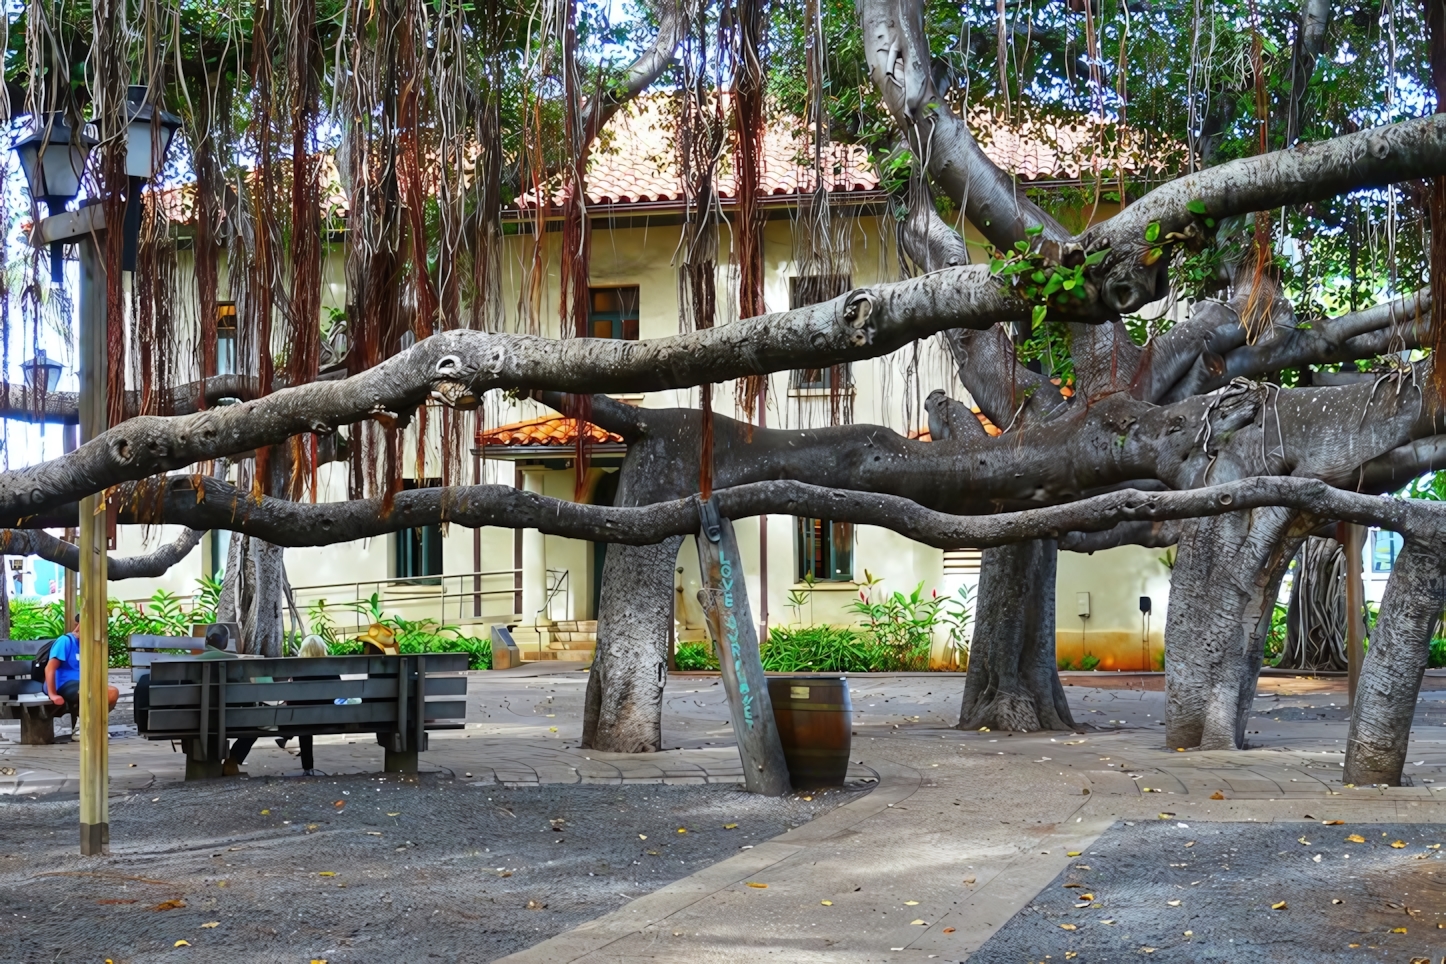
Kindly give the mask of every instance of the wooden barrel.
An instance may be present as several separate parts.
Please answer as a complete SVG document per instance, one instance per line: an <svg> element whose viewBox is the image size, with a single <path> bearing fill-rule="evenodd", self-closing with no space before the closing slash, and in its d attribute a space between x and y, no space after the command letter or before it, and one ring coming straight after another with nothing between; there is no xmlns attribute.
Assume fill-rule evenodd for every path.
<svg viewBox="0 0 1446 964"><path fill-rule="evenodd" d="M769 694L792 784L797 789L843 786L847 772L851 742L851 701L846 677L835 675L811 675L807 676L769 676L768 681Z"/></svg>

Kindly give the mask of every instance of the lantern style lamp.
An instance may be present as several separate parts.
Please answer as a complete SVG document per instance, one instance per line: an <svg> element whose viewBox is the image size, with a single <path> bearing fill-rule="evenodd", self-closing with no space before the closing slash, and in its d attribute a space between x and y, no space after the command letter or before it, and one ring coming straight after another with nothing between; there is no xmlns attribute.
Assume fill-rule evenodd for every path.
<svg viewBox="0 0 1446 964"><path fill-rule="evenodd" d="M142 84L128 87L127 100L126 162L128 185L124 226L123 270L135 271L141 214L140 194L143 186L162 170L170 144L182 121L178 116L157 108L148 102L148 88Z"/></svg>
<svg viewBox="0 0 1446 964"><path fill-rule="evenodd" d="M62 365L49 359L45 351L41 348L32 359L21 364L24 381L30 392L52 393L57 389L59 380L63 371Z"/></svg>
<svg viewBox="0 0 1446 964"><path fill-rule="evenodd" d="M93 137L72 130L61 111L45 116L35 131L14 145L32 197L47 204L47 215L53 216L62 212L68 203L78 194L89 148L97 142ZM63 277L63 243L53 242L50 249L52 282L59 283Z"/></svg>

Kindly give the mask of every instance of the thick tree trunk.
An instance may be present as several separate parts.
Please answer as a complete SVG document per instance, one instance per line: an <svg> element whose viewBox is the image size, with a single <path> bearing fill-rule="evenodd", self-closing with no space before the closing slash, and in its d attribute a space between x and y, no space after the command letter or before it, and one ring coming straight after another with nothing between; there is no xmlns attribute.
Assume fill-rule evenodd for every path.
<svg viewBox="0 0 1446 964"><path fill-rule="evenodd" d="M1227 749L1244 747L1245 728L1251 710L1274 605L1284 571L1301 537L1290 535L1297 514L1285 509L1271 508L1201 519L1183 526L1171 582L1170 603L1165 632L1167 713L1166 745L1176 748Z"/></svg>
<svg viewBox="0 0 1446 964"><path fill-rule="evenodd" d="M674 573L682 538L678 535L653 546L618 545L610 548L605 559L599 605L597 649L587 685L582 746L612 752L655 752L662 747L661 702L667 671L667 647L673 620Z"/></svg>
<svg viewBox="0 0 1446 964"><path fill-rule="evenodd" d="M1446 555L1438 546L1408 539L1395 561L1381 604L1381 615L1373 631L1361 670L1346 748L1344 783L1400 785L1416 703L1428 657L1431 638L1446 604Z"/></svg>
<svg viewBox="0 0 1446 964"><path fill-rule="evenodd" d="M243 615L242 628L243 637L248 641L248 650L266 657L278 657L283 655L283 586L282 563L284 550L280 547L260 540L251 540L250 553L252 561L250 573L254 579L254 587L248 611Z"/></svg>
<svg viewBox="0 0 1446 964"><path fill-rule="evenodd" d="M237 642L237 651L271 657L282 656L282 616L284 591L283 548L253 537L238 534L232 538L218 606L218 620L239 622L242 637Z"/></svg>
<svg viewBox="0 0 1446 964"><path fill-rule="evenodd" d="M1057 553L1055 540L1042 539L986 550L982 558L976 619L959 729L989 728L1022 732L1069 729L1075 725L1058 677L1055 650L1055 584Z"/></svg>
<svg viewBox="0 0 1446 964"><path fill-rule="evenodd" d="M1345 554L1336 539L1313 536L1307 539L1298 553L1287 618L1287 639L1279 664L1281 668L1337 671L1346 669Z"/></svg>

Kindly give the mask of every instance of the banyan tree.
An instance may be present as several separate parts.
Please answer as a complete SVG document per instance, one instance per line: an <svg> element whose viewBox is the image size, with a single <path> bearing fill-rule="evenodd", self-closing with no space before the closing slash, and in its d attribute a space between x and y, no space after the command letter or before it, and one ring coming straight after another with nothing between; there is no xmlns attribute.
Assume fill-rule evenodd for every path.
<svg viewBox="0 0 1446 964"><path fill-rule="evenodd" d="M1025 730L1073 725L1055 673L1053 589L1056 552L1132 544L1176 546L1165 647L1170 747L1241 747L1272 611L1286 567L1306 539L1337 522L1387 526L1403 536L1354 707L1348 779L1397 782L1427 644L1446 601L1439 513L1426 501L1384 498L1442 463L1444 369L1433 364L1443 326L1432 284L1446 265L1446 115L1430 114L1446 43L1439 17L1307 2L1136 6L1111 0L935 10L913 0L861 0L854 10L811 2L657 2L619 25L598 8L565 0L532 8L448 0L264 0L260 4L46 0L11 19L8 91L15 124L95 125L82 196L140 213L134 271L119 243L106 247L111 430L73 451L0 473L0 514L20 545L66 559L66 547L20 530L73 524L76 499L103 491L119 522L236 530L227 589L256 649L278 646L285 584L281 547L334 544L432 522L529 528L609 542L583 741L602 750L641 751L661 746L661 694L678 545L707 501L725 518L787 513L881 525L933 545L987 547L962 724ZM686 203L676 255L678 335L641 341L586 338L592 232L586 179L616 113L644 94L661 98ZM811 186L793 211L802 277L837 278L840 236L826 174L839 144L858 151L876 171L900 277L858 287L824 284L787 309L764 298L759 166L765 128L791 124ZM468 478L468 439L523 397L627 439L614 506L585 506ZM770 427L768 374L887 360L937 388L924 404L898 399L930 441L864 422L837 400L828 425ZM1100 141L1075 185L1022 187L1000 141L1028 126ZM26 346L70 315L37 250L2 277L6 345ZM128 182L117 164L116 119L143 102L181 118L171 165L147 182ZM11 419L73 420L76 398L8 386L2 403ZM669 390L691 405L633 408L607 396ZM924 344L949 361L941 373L915 363Z"/></svg>

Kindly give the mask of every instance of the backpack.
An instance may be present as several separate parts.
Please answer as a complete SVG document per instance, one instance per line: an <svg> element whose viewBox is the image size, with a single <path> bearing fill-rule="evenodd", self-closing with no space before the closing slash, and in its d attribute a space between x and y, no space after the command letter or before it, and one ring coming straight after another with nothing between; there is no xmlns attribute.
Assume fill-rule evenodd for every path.
<svg viewBox="0 0 1446 964"><path fill-rule="evenodd" d="M32 679L44 684L46 676L46 668L50 659L50 653L55 644L67 636L75 637L73 633L65 633L61 637L46 643L36 651L32 664Z"/></svg>

